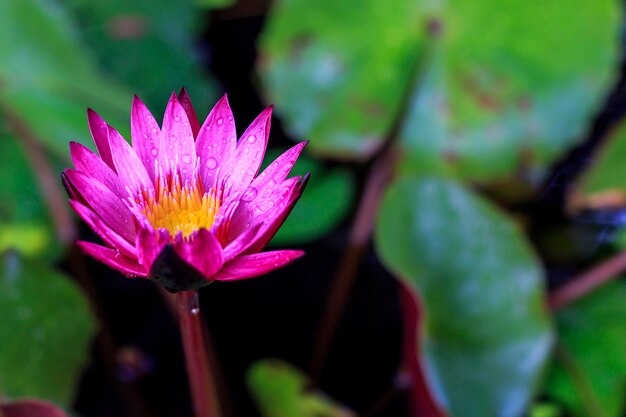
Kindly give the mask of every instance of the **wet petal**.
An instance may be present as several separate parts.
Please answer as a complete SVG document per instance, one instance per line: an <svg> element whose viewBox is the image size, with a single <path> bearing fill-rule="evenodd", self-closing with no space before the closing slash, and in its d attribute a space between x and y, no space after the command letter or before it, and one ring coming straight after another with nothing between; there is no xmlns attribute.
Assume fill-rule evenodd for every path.
<svg viewBox="0 0 626 417"><path fill-rule="evenodd" d="M237 148L231 158L221 167L221 176L226 179L232 187L232 192L236 195L241 195L248 187L250 183L259 170L264 156L268 140L271 121L271 116L273 107L270 106L261 113L252 123L244 133L237 144Z"/></svg>
<svg viewBox="0 0 626 417"><path fill-rule="evenodd" d="M148 224L143 226L139 226L137 233L136 245L137 249L137 256L140 264L144 265L147 271L151 270L153 263L168 242L168 232L164 230L156 230L150 225Z"/></svg>
<svg viewBox="0 0 626 417"><path fill-rule="evenodd" d="M130 242L134 242L136 234L134 229L134 225L131 213L121 199L117 196L107 187L99 181L79 171L68 169L64 173L74 189L95 212L117 233Z"/></svg>
<svg viewBox="0 0 626 417"><path fill-rule="evenodd" d="M194 108L190 98L186 89L183 87L179 93L178 100L181 105L184 109L187 115L191 128L194 138L197 138L200 128L199 122Z"/></svg>
<svg viewBox="0 0 626 417"><path fill-rule="evenodd" d="M122 184L129 189L131 194L135 197L145 191L154 191L154 186L143 164L137 154L120 134L116 130L111 128L109 131L109 142L112 156L115 167Z"/></svg>
<svg viewBox="0 0 626 417"><path fill-rule="evenodd" d="M292 199L302 187L303 182L301 177L293 177L282 182L279 187L268 189L261 189L261 192L249 188L244 194L240 203L233 215L230 224L227 242L229 242L245 230L246 225L253 224L260 222L266 223L271 221L281 212L286 208Z"/></svg>
<svg viewBox="0 0 626 417"><path fill-rule="evenodd" d="M256 242L256 237L263 226L263 224L259 224L253 225L248 224L245 230L240 234L231 242L224 248L224 262L228 262L233 259L238 255L247 250L252 244Z"/></svg>
<svg viewBox="0 0 626 417"><path fill-rule="evenodd" d="M213 108L207 117L197 137L196 145L197 153L200 159L199 174L206 188L215 187L219 171L223 169L224 162L228 160L235 150L237 140L235 126L232 113L225 94Z"/></svg>
<svg viewBox="0 0 626 417"><path fill-rule="evenodd" d="M189 182L196 176L196 150L193 135L187 115L184 109L178 101L174 93L172 94L164 115L161 144L159 151L159 163L164 173L174 172L178 169L180 173L183 183Z"/></svg>
<svg viewBox="0 0 626 417"><path fill-rule="evenodd" d="M70 142L70 152L73 163L77 171L83 172L100 181L119 197L124 198L128 197L128 194L124 188L119 178L113 170L99 157L88 148L76 142Z"/></svg>
<svg viewBox="0 0 626 417"><path fill-rule="evenodd" d="M304 252L299 250L283 250L281 251L274 251L240 256L225 264L219 272L211 278L215 280L228 281L244 279L259 276L279 268L296 259L304 255Z"/></svg>
<svg viewBox="0 0 626 417"><path fill-rule="evenodd" d="M157 160L159 148L161 140L161 131L158 124L151 113L140 99L134 95L132 106L131 115L131 129L132 147L138 156L145 168L151 180L154 181L155 175L155 161Z"/></svg>
<svg viewBox="0 0 626 417"><path fill-rule="evenodd" d="M83 241L78 241L76 242L80 249L97 260L120 272L129 277L147 277L147 272L144 267L138 264L137 260L132 259L122 254L118 251L92 243Z"/></svg>
<svg viewBox="0 0 626 417"><path fill-rule="evenodd" d="M70 204L74 210L91 228L99 236L110 246L122 252L126 255L131 258L137 259L137 252L134 246L129 242L109 227L99 216L86 206L75 200L70 200Z"/></svg>
<svg viewBox="0 0 626 417"><path fill-rule="evenodd" d="M223 252L221 244L213 234L206 229L200 229L188 240L183 240L180 234L177 236L174 248L177 254L186 262L192 266L208 279L220 269L224 262Z"/></svg>
<svg viewBox="0 0 626 417"><path fill-rule="evenodd" d="M308 142L301 142L286 151L270 164L267 167L261 174L251 182L250 187L253 187L258 190L265 189L273 190L273 188L283 182L293 167L301 152Z"/></svg>
<svg viewBox="0 0 626 417"><path fill-rule="evenodd" d="M283 209L275 213L273 217L265 221L260 229L259 233L255 237L254 241L249 246L246 250L246 253L254 253L263 249L275 235L293 209L301 194L297 193Z"/></svg>
<svg viewBox="0 0 626 417"><path fill-rule="evenodd" d="M99 154L103 161L110 167L115 170L111 154L108 138L109 126L96 112L88 108L87 112L89 129Z"/></svg>

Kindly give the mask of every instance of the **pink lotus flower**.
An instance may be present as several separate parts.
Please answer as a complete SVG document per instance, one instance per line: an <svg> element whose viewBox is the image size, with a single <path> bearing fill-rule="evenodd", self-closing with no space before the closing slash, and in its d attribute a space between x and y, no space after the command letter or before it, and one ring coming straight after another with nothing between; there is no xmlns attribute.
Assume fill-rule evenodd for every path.
<svg viewBox="0 0 626 417"><path fill-rule="evenodd" d="M266 148L270 127L272 106L265 110L255 119L238 141L232 114L226 96L219 100L201 128L185 89L178 98L173 93L165 112L162 129L139 98L134 98L131 115L132 146L114 129L92 110L88 110L89 127L100 157L79 143L69 143L75 169L64 170L63 178L73 208L88 225L99 235L107 246L81 241L77 242L85 253L130 277L148 277L156 280L172 292L199 288L215 280L229 281L258 276L278 268L303 255L303 251L287 250L260 252L278 230L300 196L308 176L286 178L306 143L302 142L285 152L257 176Z"/></svg>

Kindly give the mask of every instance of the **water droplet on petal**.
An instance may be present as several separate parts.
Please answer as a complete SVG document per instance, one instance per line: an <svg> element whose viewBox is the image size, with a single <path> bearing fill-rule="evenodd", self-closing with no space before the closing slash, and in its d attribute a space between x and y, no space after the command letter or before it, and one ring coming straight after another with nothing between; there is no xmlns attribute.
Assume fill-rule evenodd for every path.
<svg viewBox="0 0 626 417"><path fill-rule="evenodd" d="M258 193L257 189L253 187L248 187L248 188L245 192L241 198L242 201L247 202L253 201L256 197Z"/></svg>
<svg viewBox="0 0 626 417"><path fill-rule="evenodd" d="M215 169L216 168L218 164L216 159L212 157L210 157L206 162L206 164L207 168L211 169Z"/></svg>
<svg viewBox="0 0 626 417"><path fill-rule="evenodd" d="M250 144L251 142L251 144L256 142L257 138L255 135L251 135L252 136L249 136L248 141Z"/></svg>
<svg viewBox="0 0 626 417"><path fill-rule="evenodd" d="M180 122L180 116L176 115L174 119L176 122Z"/></svg>
<svg viewBox="0 0 626 417"><path fill-rule="evenodd" d="M152 156L156 157L158 154L158 150L156 148L152 148L151 152Z"/></svg>
<svg viewBox="0 0 626 417"><path fill-rule="evenodd" d="M221 117L217 119L217 125L220 126L222 125L224 120L223 119L222 117Z"/></svg>
<svg viewBox="0 0 626 417"><path fill-rule="evenodd" d="M178 139L176 137L175 135L171 135L170 138L171 141L174 142Z"/></svg>
<svg viewBox="0 0 626 417"><path fill-rule="evenodd" d="M182 162L186 164L190 164L191 162L191 156L189 155L183 155L182 158Z"/></svg>

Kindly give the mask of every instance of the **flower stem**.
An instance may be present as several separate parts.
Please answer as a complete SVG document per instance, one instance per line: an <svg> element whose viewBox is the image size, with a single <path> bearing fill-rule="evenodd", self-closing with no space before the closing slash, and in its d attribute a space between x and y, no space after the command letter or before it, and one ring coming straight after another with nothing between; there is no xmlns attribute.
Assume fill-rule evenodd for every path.
<svg viewBox="0 0 626 417"><path fill-rule="evenodd" d="M213 384L208 361L204 330L197 290L177 292L178 306L178 312L182 339L195 417L220 417L219 405Z"/></svg>
<svg viewBox="0 0 626 417"><path fill-rule="evenodd" d="M593 267L589 270L574 278L562 287L553 292L550 296L548 301L550 307L553 311L558 310L568 305L584 296L607 282L617 278L626 270L626 251L623 251L612 257Z"/></svg>

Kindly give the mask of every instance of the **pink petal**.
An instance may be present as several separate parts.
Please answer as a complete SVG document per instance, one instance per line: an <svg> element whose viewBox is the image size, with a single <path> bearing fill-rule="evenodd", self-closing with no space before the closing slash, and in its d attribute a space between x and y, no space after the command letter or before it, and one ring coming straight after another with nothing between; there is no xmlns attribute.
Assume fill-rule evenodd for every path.
<svg viewBox="0 0 626 417"><path fill-rule="evenodd" d="M224 263L228 262L233 259L238 255L245 251L252 244L256 241L256 237L263 225L261 224L256 224L256 225L248 227L231 242L224 248Z"/></svg>
<svg viewBox="0 0 626 417"><path fill-rule="evenodd" d="M75 211L90 227L95 232L110 246L122 252L129 257L136 259L137 257L137 253L135 247L113 230L96 214L92 210L75 200L70 200L70 204Z"/></svg>
<svg viewBox="0 0 626 417"><path fill-rule="evenodd" d="M222 168L225 161L229 160L235 150L237 139L233 117L226 94L216 104L207 117L197 137L196 145L197 153L200 159L199 174L206 188L214 187L217 179L218 173Z"/></svg>
<svg viewBox="0 0 626 417"><path fill-rule="evenodd" d="M186 262L193 267L208 279L220 269L224 262L222 247L220 243L214 235L206 229L200 229L188 240L183 240L180 234L177 237L174 246L176 253Z"/></svg>
<svg viewBox="0 0 626 417"><path fill-rule="evenodd" d="M109 126L96 112L88 108L87 112L89 129L99 154L103 161L115 171L108 139Z"/></svg>
<svg viewBox="0 0 626 417"><path fill-rule="evenodd" d="M70 151L72 160L76 170L83 172L103 183L120 198L127 198L128 194L122 185L119 178L113 170L98 156L86 147L81 144L74 142L70 142Z"/></svg>
<svg viewBox="0 0 626 417"><path fill-rule="evenodd" d="M91 177L86 174L75 170L67 169L64 173L75 190L94 211L117 233L130 242L134 241L136 235L132 216L129 210L119 197L114 194L111 190L99 181Z"/></svg>
<svg viewBox="0 0 626 417"><path fill-rule="evenodd" d="M109 142L113 161L122 184L129 189L131 194L135 197L145 191L154 191L154 185L138 155L125 140L115 129L111 128L109 131Z"/></svg>
<svg viewBox="0 0 626 417"><path fill-rule="evenodd" d="M175 94L172 94L164 115L162 133L162 137L159 152L159 164L165 173L174 173L179 170L183 183L190 182L195 177L196 171L196 151L193 134L185 111L178 101Z"/></svg>
<svg viewBox="0 0 626 417"><path fill-rule="evenodd" d="M150 225L138 227L136 243L137 251L137 255L140 263L149 271L150 271L155 260L169 241L169 233L165 230L156 230Z"/></svg>
<svg viewBox="0 0 626 417"><path fill-rule="evenodd" d="M228 178L228 182L232 187L232 192L236 195L241 195L247 188L252 180L257 174L261 165L265 152L270 129L272 111L274 107L270 106L259 115L246 130L238 142L235 152L222 169L221 174L224 178Z"/></svg>
<svg viewBox="0 0 626 417"><path fill-rule="evenodd" d="M156 121L151 113L142 101L134 95L131 113L131 128L132 146L145 168L151 180L154 181L155 175L155 162L157 159L161 138L161 131Z"/></svg>
<svg viewBox="0 0 626 417"><path fill-rule="evenodd" d="M303 149L309 142L301 142L286 151L275 160L256 178L251 182L250 186L258 190L265 188L272 189L283 182L291 170Z"/></svg>
<svg viewBox="0 0 626 417"><path fill-rule="evenodd" d="M224 265L220 271L211 278L214 280L229 281L250 278L262 275L279 268L296 259L304 255L304 252L299 250L283 250L281 251L274 251L240 256Z"/></svg>
<svg viewBox="0 0 626 417"><path fill-rule="evenodd" d="M259 233L254 240L246 250L246 253L254 253L262 250L275 235L286 219L301 196L301 191L298 191L291 199L289 203L281 210L275 213L273 218L266 220L263 225Z"/></svg>
<svg viewBox="0 0 626 417"><path fill-rule="evenodd" d="M196 138L200 129L199 121L192 103L187 91L186 88L183 87L180 92L178 98L179 102L182 106L186 113L191 127L194 139Z"/></svg>
<svg viewBox="0 0 626 417"><path fill-rule="evenodd" d="M147 270L142 266L138 264L137 260L129 258L118 251L89 242L83 241L76 241L77 245L87 254L99 261L120 272L129 277L147 277Z"/></svg>
<svg viewBox="0 0 626 417"><path fill-rule="evenodd" d="M282 211L287 207L294 196L301 190L302 184L302 177L293 177L284 181L276 188L267 187L260 192L249 188L243 196L241 202L235 211L231 218L227 242L229 242L244 231L247 225L262 222L266 223L271 221Z"/></svg>
<svg viewBox="0 0 626 417"><path fill-rule="evenodd" d="M70 198L81 202L82 203L87 203L84 199L78 192L70 181L65 172L64 171L61 175L63 185L66 191Z"/></svg>

